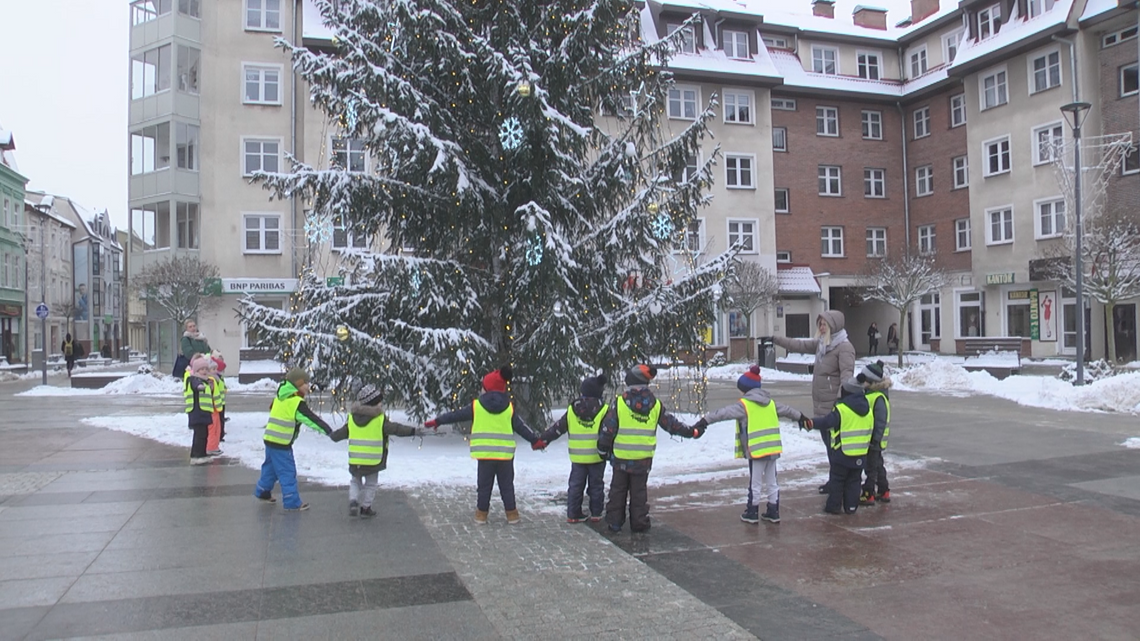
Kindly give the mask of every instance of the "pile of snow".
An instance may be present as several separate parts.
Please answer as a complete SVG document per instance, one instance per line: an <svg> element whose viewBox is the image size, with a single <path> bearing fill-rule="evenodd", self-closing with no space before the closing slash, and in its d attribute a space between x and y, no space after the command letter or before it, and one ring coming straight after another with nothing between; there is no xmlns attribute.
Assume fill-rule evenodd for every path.
<svg viewBox="0 0 1140 641"><path fill-rule="evenodd" d="M15 396L82 396L105 395L130 395L181 396L183 392L183 385L181 381L171 376L157 376L153 374L131 373L123 373L122 377L99 389L91 389L40 385ZM269 378L246 384L241 384L234 378L227 377L227 392L232 393L245 393L272 392L277 389L278 383Z"/></svg>
<svg viewBox="0 0 1140 641"><path fill-rule="evenodd" d="M1133 437L1123 441L1122 445L1127 448L1140 449L1140 437Z"/></svg>

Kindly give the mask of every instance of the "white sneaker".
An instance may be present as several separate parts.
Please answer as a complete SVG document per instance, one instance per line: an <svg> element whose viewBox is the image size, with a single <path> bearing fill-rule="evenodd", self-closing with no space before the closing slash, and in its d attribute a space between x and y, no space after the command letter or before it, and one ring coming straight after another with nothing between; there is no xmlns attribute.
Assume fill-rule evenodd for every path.
<svg viewBox="0 0 1140 641"><path fill-rule="evenodd" d="M220 450L216 450L208 451L207 454L208 457L214 457L219 456L223 454L222 450L218 449Z"/></svg>
<svg viewBox="0 0 1140 641"><path fill-rule="evenodd" d="M211 460L211 458L207 456L208 457L196 457L190 459L190 465L201 465L208 464Z"/></svg>

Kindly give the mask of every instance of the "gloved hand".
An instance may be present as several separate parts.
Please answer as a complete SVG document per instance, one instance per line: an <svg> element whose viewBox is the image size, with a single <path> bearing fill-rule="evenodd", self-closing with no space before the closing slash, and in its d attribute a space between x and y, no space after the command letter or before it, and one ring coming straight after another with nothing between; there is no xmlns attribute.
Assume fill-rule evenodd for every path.
<svg viewBox="0 0 1140 641"><path fill-rule="evenodd" d="M799 428L805 430L809 430L809 431L813 429L813 423L812 419L805 415L801 415L801 416L798 422Z"/></svg>
<svg viewBox="0 0 1140 641"><path fill-rule="evenodd" d="M699 439L705 432L707 428L708 424L706 420L703 417L694 424L693 429L694 430L693 437L695 439Z"/></svg>
<svg viewBox="0 0 1140 641"><path fill-rule="evenodd" d="M598 454L603 461L606 461L610 459L611 454L609 451L598 449Z"/></svg>
<svg viewBox="0 0 1140 641"><path fill-rule="evenodd" d="M431 419L423 423L425 428L430 428L436 431L439 425L437 419Z"/></svg>
<svg viewBox="0 0 1140 641"><path fill-rule="evenodd" d="M532 450L536 451L543 450L547 447L548 443L543 439L539 438L539 439L535 441L532 445Z"/></svg>

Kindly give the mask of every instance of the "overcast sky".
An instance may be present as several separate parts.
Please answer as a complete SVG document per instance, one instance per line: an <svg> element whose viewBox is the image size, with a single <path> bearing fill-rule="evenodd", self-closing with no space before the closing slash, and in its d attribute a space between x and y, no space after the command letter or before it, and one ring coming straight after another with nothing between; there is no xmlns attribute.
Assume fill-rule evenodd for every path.
<svg viewBox="0 0 1140 641"><path fill-rule="evenodd" d="M29 179L28 188L68 196L91 210L108 209L116 226L125 228L127 200L127 136L129 0L0 0L0 126L12 132L17 143L16 156L21 173Z"/></svg>

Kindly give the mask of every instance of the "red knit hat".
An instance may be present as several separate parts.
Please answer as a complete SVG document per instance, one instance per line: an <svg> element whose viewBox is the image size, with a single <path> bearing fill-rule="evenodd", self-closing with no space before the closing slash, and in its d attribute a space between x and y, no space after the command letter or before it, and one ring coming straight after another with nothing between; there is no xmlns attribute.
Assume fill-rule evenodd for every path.
<svg viewBox="0 0 1140 641"><path fill-rule="evenodd" d="M505 366L489 373L482 379L482 383L484 390L490 392L494 391L499 392L506 392L507 384L511 379L513 374L510 366Z"/></svg>

